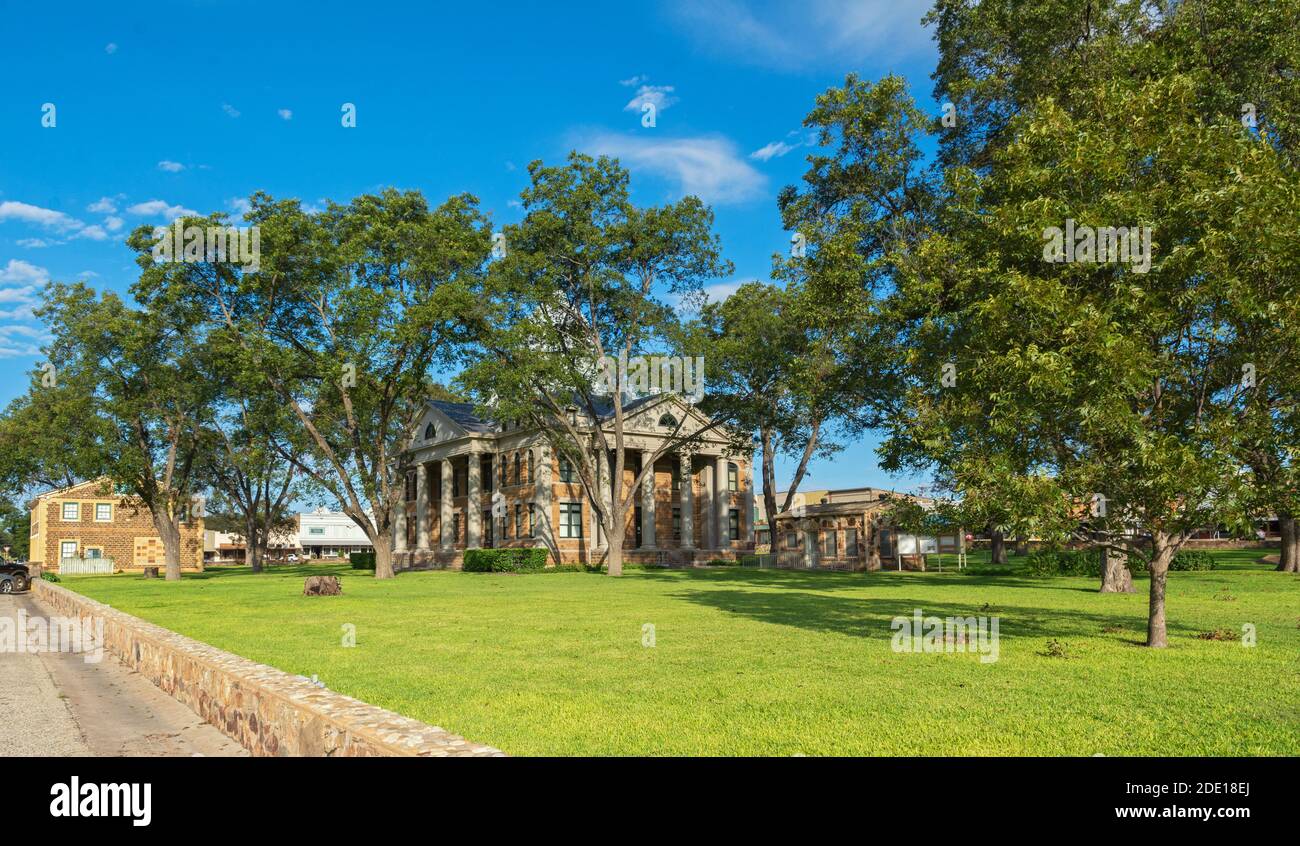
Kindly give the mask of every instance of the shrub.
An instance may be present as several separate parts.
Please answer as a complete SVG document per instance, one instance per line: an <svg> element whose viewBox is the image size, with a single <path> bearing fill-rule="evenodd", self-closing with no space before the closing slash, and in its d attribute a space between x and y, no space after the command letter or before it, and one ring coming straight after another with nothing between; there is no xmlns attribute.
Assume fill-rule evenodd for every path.
<svg viewBox="0 0 1300 846"><path fill-rule="evenodd" d="M742 567L759 567L759 559L758 555L754 555L744 555L740 557L739 562Z"/></svg>
<svg viewBox="0 0 1300 846"><path fill-rule="evenodd" d="M376 570L375 552L353 552L349 554L350 567L355 570Z"/></svg>
<svg viewBox="0 0 1300 846"><path fill-rule="evenodd" d="M529 548L471 549L465 551L463 555L463 570L469 572L503 572L516 573L539 572L545 568L550 551L544 547Z"/></svg>
<svg viewBox="0 0 1300 846"><path fill-rule="evenodd" d="M53 583L57 583L61 581L60 577L56 574L52 572L42 572L40 577L44 580Z"/></svg>
<svg viewBox="0 0 1300 846"><path fill-rule="evenodd" d="M1205 571L1217 569L1217 565L1214 559L1208 552L1200 550L1178 552L1171 561L1169 569L1173 571Z"/></svg>
<svg viewBox="0 0 1300 846"><path fill-rule="evenodd" d="M1030 575L1039 576L1071 575L1076 576L1100 576L1100 552L1096 550L1049 550L1032 552L1026 559L1026 570Z"/></svg>
<svg viewBox="0 0 1300 846"><path fill-rule="evenodd" d="M713 559L707 562L707 566L736 566L738 561L724 559Z"/></svg>

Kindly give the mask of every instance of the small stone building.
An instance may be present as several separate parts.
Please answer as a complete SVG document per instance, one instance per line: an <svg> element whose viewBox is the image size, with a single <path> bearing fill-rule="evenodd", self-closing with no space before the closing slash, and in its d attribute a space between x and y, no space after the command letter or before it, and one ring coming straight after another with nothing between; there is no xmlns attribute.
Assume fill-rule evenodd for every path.
<svg viewBox="0 0 1300 846"><path fill-rule="evenodd" d="M901 534L889 519L890 499L906 498L926 504L927 499L875 488L818 491L808 497L798 494L791 509L776 515L772 553L778 566L857 570L900 569L925 570L927 552L957 555L963 548L961 533L931 538Z"/></svg>
<svg viewBox="0 0 1300 846"><path fill-rule="evenodd" d="M30 561L41 564L46 572L59 572L63 560L92 563L105 559L111 560L114 571L141 569L147 566L165 567L164 551L150 512L138 498L116 492L110 480L102 478L41 494L29 503L31 539ZM181 570L203 570L203 517L186 515L181 525Z"/></svg>
<svg viewBox="0 0 1300 846"><path fill-rule="evenodd" d="M481 419L467 403L430 402L406 449L406 508L398 517L395 551L395 567L460 566L466 548L546 547L553 562L603 562L609 545L577 468L557 456L539 430ZM736 557L753 551L753 513L752 455L731 454L729 433L712 429L702 434L691 451L662 449L676 431L697 432L709 421L676 395L664 393L627 402L624 407L625 492L647 460L655 463L627 516L623 559L629 563L686 565ZM612 441L612 409L600 408L596 421L574 408L570 413L580 431L602 426ZM612 455L604 467L600 495L610 501Z"/></svg>

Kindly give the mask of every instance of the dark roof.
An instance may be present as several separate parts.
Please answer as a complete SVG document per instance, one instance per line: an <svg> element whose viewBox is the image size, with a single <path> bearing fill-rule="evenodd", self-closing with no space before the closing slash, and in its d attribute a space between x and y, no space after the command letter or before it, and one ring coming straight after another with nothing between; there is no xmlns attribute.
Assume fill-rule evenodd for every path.
<svg viewBox="0 0 1300 846"><path fill-rule="evenodd" d="M623 412L626 414L652 402L666 398L666 394L650 394L623 403ZM600 417L604 420L613 416L614 410L612 399L605 397L593 397L593 406ZM575 400L575 404L582 408L582 404Z"/></svg>
<svg viewBox="0 0 1300 846"><path fill-rule="evenodd" d="M430 405L440 411L461 427L470 432L489 433L497 431L499 427L494 423L477 416L472 403L460 403L444 401L430 401ZM624 402L623 409L625 414L630 413L643 406L666 397L664 394L652 394ZM592 397L595 410L602 420L613 417L613 404L611 399L606 397ZM586 410L583 401L576 397L571 401L574 406Z"/></svg>
<svg viewBox="0 0 1300 846"><path fill-rule="evenodd" d="M431 405L467 431L474 432L493 432L497 428L494 424L479 417L474 412L474 406L470 403L459 403L443 401L431 401Z"/></svg>

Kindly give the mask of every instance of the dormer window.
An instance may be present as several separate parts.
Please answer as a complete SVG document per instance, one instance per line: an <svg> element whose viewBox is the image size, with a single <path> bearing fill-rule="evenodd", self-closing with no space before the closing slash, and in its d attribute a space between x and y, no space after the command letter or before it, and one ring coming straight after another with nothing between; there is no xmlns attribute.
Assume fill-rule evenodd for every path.
<svg viewBox="0 0 1300 846"><path fill-rule="evenodd" d="M432 440L436 434L436 426L431 422L426 425L424 432L424 440Z"/></svg>

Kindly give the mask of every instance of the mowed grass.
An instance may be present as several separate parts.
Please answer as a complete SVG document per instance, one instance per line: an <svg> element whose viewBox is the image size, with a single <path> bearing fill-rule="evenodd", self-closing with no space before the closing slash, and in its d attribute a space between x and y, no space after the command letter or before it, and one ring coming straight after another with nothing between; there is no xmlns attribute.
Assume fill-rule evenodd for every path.
<svg viewBox="0 0 1300 846"><path fill-rule="evenodd" d="M966 573L909 573L847 574L726 568L680 571L634 570L619 579L584 573L517 575L422 572L383 582L340 566L284 567L256 576L241 568L218 569L171 584L129 576L65 578L64 585L168 628L295 674L319 676L330 688L521 755L1300 755L1300 579L1254 562L1259 552L1221 553L1222 570L1172 573L1168 593L1170 648L1144 649L1147 582L1140 578L1136 595L1099 595L1093 578L1027 578L1011 567L976 566ZM1001 619L999 660L982 664L975 654L910 654L891 651L891 619L917 609L934 616L995 614ZM302 597L303 578L316 573L338 573L345 591L341 597ZM1243 624L1255 625L1258 646L1247 648L1239 641ZM1198 633L1230 629L1229 640L1201 640ZM356 647L341 646L346 624L355 625ZM645 624L654 626L654 646L643 646Z"/></svg>

